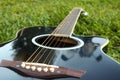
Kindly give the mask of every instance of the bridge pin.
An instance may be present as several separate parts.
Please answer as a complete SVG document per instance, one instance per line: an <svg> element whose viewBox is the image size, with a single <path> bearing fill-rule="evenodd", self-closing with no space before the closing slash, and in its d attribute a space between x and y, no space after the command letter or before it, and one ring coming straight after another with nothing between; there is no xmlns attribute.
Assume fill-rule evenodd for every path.
<svg viewBox="0 0 120 80"><path fill-rule="evenodd" d="M49 72L54 72L56 70L53 68L48 69L51 71Z"/></svg>
<svg viewBox="0 0 120 80"><path fill-rule="evenodd" d="M27 66L24 68L29 69L30 69L30 66Z"/></svg>
<svg viewBox="0 0 120 80"><path fill-rule="evenodd" d="M43 68L43 71L46 72L48 71L48 68Z"/></svg>
<svg viewBox="0 0 120 80"><path fill-rule="evenodd" d="M31 66L32 71L35 71L36 69L36 67L35 66Z"/></svg>
<svg viewBox="0 0 120 80"><path fill-rule="evenodd" d="M25 63L22 63L21 66L23 68L25 68Z"/></svg>
<svg viewBox="0 0 120 80"><path fill-rule="evenodd" d="M43 68L39 67L37 69L38 72L42 71L42 69Z"/></svg>

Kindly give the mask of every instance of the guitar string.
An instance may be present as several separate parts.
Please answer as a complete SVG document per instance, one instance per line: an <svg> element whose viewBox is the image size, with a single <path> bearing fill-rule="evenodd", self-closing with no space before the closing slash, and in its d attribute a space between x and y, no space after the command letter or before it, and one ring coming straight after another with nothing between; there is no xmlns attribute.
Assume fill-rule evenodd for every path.
<svg viewBox="0 0 120 80"><path fill-rule="evenodd" d="M47 64L50 65L53 59L56 59L54 58L56 54L53 54L51 57L51 58L48 62ZM52 50L51 53L53 52Z"/></svg>
<svg viewBox="0 0 120 80"><path fill-rule="evenodd" d="M39 48L35 51L35 54L37 50L38 50ZM58 31L56 30L53 33ZM47 39L43 43L46 42ZM51 41L49 40L49 41ZM48 38L49 39L49 38Z"/></svg>
<svg viewBox="0 0 120 80"><path fill-rule="evenodd" d="M48 50L46 48L43 53L42 51L42 54L37 61L38 63L40 59L44 56L46 51ZM55 35L53 39L48 46L52 45L57 37ZM57 40L54 45L54 48L56 46L59 40ZM63 31L62 29L64 29L62 26L61 29ZM47 54L49 55L51 51ZM64 26L66 24L61 25ZM60 34L61 34L61 33L60 32ZM63 37L64 39L64 36ZM59 38L60 38L60 37L59 36ZM38 55L37 54L37 56L38 56ZM44 62L44 61L43 60L43 62Z"/></svg>
<svg viewBox="0 0 120 80"><path fill-rule="evenodd" d="M68 37L62 37L61 41L60 41L60 37L59 40L57 39L57 41L55 42L55 44L53 45L55 47L56 45L59 46L62 42L61 42L64 38L67 38L68 39L69 36ZM53 50L50 50L50 51L45 59L43 62L43 63L46 63L48 57L49 57ZM41 59L38 59L37 63ZM64 45L62 47L64 47ZM66 41L66 39L65 40ZM45 51L44 52L45 53ZM60 42L59 41L60 41ZM58 43L59 42L59 43Z"/></svg>
<svg viewBox="0 0 120 80"><path fill-rule="evenodd" d="M46 63L48 58L48 59L51 53L53 52L54 50L50 50L50 51L44 61L43 61L43 63ZM60 37L59 40L56 41L54 45L54 48L56 45L59 46L59 45L57 45L58 43L59 42L59 44L62 42L59 42L60 39ZM44 52L45 53L45 52ZM54 55L54 54L53 55Z"/></svg>
<svg viewBox="0 0 120 80"><path fill-rule="evenodd" d="M52 49L47 56L43 63L47 63L47 60L52 52L54 51ZM56 55L54 53L53 56L52 56L48 63L49 65L51 63L53 58L52 58L53 57ZM67 38L63 41L65 42L65 40L66 42L69 37L66 37ZM69 33L69 30L65 30L65 29L63 30L68 32L66 33ZM58 46L61 45L62 42L61 41L58 45ZM65 45L65 43L63 43L63 46L62 47L66 46ZM55 46L57 43L56 41ZM69 23L68 27L70 25ZM65 38L65 37L64 37L61 39ZM72 20L71 19L71 21L72 21ZM70 21L69 22L70 24Z"/></svg>
<svg viewBox="0 0 120 80"><path fill-rule="evenodd" d="M51 58L48 63L49 65L51 63L53 59L56 54L53 54L51 57ZM44 62L45 63L47 63L47 60L50 55L51 52L52 54L53 50L51 50L49 54L47 56ZM67 41L68 37L64 40ZM60 45L62 43L60 42L58 45ZM65 42L63 45L64 48L65 44ZM69 33L69 30L66 31ZM72 20L71 19L71 21L72 21Z"/></svg>
<svg viewBox="0 0 120 80"><path fill-rule="evenodd" d="M32 54L26 61L27 63L35 54L41 47L38 47ZM52 33L53 34L57 32L60 28L60 27L64 27L62 26L64 22L62 22L57 26L59 27L55 29ZM50 36L46 38L48 39L44 39L46 40L41 44L43 45L46 41L47 43L47 41L50 37ZM67 17L66 16L66 18L67 18ZM52 37L51 38L52 40ZM43 49L43 48L42 47L42 49ZM40 52L39 51L39 53L40 53ZM33 63L33 60L32 61Z"/></svg>
<svg viewBox="0 0 120 80"><path fill-rule="evenodd" d="M45 48L44 49L43 53L41 50L42 53L39 58L38 58L36 62L39 62L40 60L40 58L41 60L43 56L44 58L45 53L49 50ZM53 43L53 41L57 38L53 38L54 40L52 40L48 46L52 45ZM41 52L39 52L36 57L37 58L40 53ZM55 37L55 36L54 35L54 37ZM48 54L49 54L49 53L48 52Z"/></svg>
<svg viewBox="0 0 120 80"><path fill-rule="evenodd" d="M32 53L32 55L26 60L27 63L36 53L42 47L39 47ZM51 36L49 36L43 42L41 45L45 44L45 42L47 42L47 40L50 38L50 41L52 38ZM57 32L57 30L54 30L53 32ZM31 62L33 62L34 59ZM42 50L43 48L41 50ZM35 57L37 57L35 56ZM50 37L51 37L51 38Z"/></svg>
<svg viewBox="0 0 120 80"><path fill-rule="evenodd" d="M54 58L54 56L57 54L54 54L52 52L54 51L52 49L47 56L43 63L51 64L49 63L51 63ZM51 52L52 53L53 54L50 59L48 60L50 61L47 63L47 60L50 56ZM58 45L58 46L61 45L62 42L61 41ZM64 44L62 47L64 47L66 45ZM66 40L65 38L65 42L68 38L68 36Z"/></svg>
<svg viewBox="0 0 120 80"><path fill-rule="evenodd" d="M47 57L44 62L45 62L48 57L48 54ZM69 32L69 31L68 30L68 32ZM63 45L64 47L64 44ZM50 50L50 52L51 52L51 51ZM49 54L50 56L50 53ZM38 61L39 61L39 60L38 59Z"/></svg>
<svg viewBox="0 0 120 80"><path fill-rule="evenodd" d="M52 60L56 54L53 54L53 55L49 61L48 63L49 65L52 61ZM64 46L66 44L63 44L63 48ZM65 42L67 40L66 38ZM52 52L52 51L51 50L51 52Z"/></svg>
<svg viewBox="0 0 120 80"><path fill-rule="evenodd" d="M30 60L41 47L38 47L32 54L26 61L26 62L30 61ZM43 42L41 45L43 45L50 37L49 35ZM54 32L58 31L56 30L52 31Z"/></svg>
<svg viewBox="0 0 120 80"><path fill-rule="evenodd" d="M61 27L63 26L61 25L65 22L63 20L58 26L51 34L53 34L57 32L60 28ZM41 47L38 47L32 54L26 61L27 63L35 54ZM42 45L48 40L50 36L48 36L43 42L41 45ZM68 14L65 18L66 20L67 16L69 16Z"/></svg>
<svg viewBox="0 0 120 80"><path fill-rule="evenodd" d="M53 57L57 54L53 54L51 58L48 63L49 64L53 61L51 60L55 58ZM49 57L50 55L50 53L54 52L53 51L52 49L48 56L46 57ZM67 41L68 37L64 40ZM65 42L63 45L64 48L65 44ZM46 59L44 62L44 64L46 60L47 61L47 58ZM68 32L69 34L69 30L67 30ZM72 21L72 20L71 19L71 21ZM69 23L70 23L70 22L69 21ZM65 29L64 28L64 30L65 30ZM60 46L60 43L59 44Z"/></svg>
<svg viewBox="0 0 120 80"><path fill-rule="evenodd" d="M33 58L31 62L35 62L36 59L37 59L37 57L39 57L40 53L44 50L45 51L47 49L43 48L37 53L37 55L34 57L34 59ZM52 36L50 37L49 41L45 44L48 45L51 40L53 38ZM40 57L42 58L43 52ZM37 62L37 61L36 62Z"/></svg>
<svg viewBox="0 0 120 80"><path fill-rule="evenodd" d="M69 14L65 17L65 21L62 21L60 25L60 27L56 28L54 32L51 34L53 34L59 30L61 26L62 28L63 26L63 25L68 18L71 14L69 16ZM40 51L32 61L32 63L35 59L40 53L43 49L43 47L41 51L40 49ZM46 39L43 43L44 45L44 43L50 38ZM38 50L39 48L33 53L35 54ZM50 41L49 39L48 43ZM33 54L32 56L30 58L32 58ZM58 26L59 26L59 25L58 24ZM52 37L51 36L51 38L52 38ZM45 45L46 45L46 44L45 43ZM30 60L31 59L29 59L29 60ZM28 61L28 60L27 59L27 61Z"/></svg>
<svg viewBox="0 0 120 80"><path fill-rule="evenodd" d="M46 58L43 63L46 63L48 58L52 52L54 50L51 50L48 54ZM68 31L65 33L69 33L71 31L67 30L64 29L64 30L61 31ZM54 48L58 42L56 40L55 46L54 44ZM62 43L60 42L59 42L58 46ZM63 48L65 45L65 43L63 43ZM64 36L61 40L64 38L65 38ZM65 40L66 41L68 38L65 39ZM68 26L71 24L67 25ZM73 21L72 19L71 21ZM70 21L69 20L69 22L70 22ZM70 28L70 30L71 30L71 29ZM53 55L54 55L54 54L53 53ZM52 58L51 57L51 59L52 59Z"/></svg>
<svg viewBox="0 0 120 80"><path fill-rule="evenodd" d="M41 58L38 58L37 62L39 62L39 60L44 56L46 51L48 50L46 49L45 49L41 56L39 57ZM54 39L51 43L50 45L49 43L49 46L53 43ZM47 56L47 58L49 54L50 56L50 52L52 51L50 51ZM62 32L64 29L66 33L66 30L63 28ZM58 42L54 43L57 44L57 43ZM38 56L37 54L36 58ZM55 44L54 46L56 46ZM45 62L44 60L43 62ZM68 20L67 19L67 21L68 21ZM72 20L71 19L71 21L72 21ZM65 24L64 23L64 25L65 25ZM69 25L70 25L70 24L69 23ZM68 32L69 34L69 31ZM61 34L61 33L60 32L60 34ZM64 39L64 36L63 37ZM56 37L55 36L55 38L56 38ZM45 58L45 60L46 60L46 59Z"/></svg>

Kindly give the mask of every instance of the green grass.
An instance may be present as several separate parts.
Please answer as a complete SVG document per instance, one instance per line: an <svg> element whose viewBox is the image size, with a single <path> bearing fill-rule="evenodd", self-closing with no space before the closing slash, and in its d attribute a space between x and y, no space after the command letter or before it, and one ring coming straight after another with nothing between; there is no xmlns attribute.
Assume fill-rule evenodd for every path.
<svg viewBox="0 0 120 80"><path fill-rule="evenodd" d="M14 38L17 31L22 28L33 26L57 26L72 9L72 8L76 7L80 7L82 8L89 13L89 15L85 17L84 16L79 19L78 21L74 32L77 34L84 36L91 36L95 35L104 37L109 39L110 41L109 45L108 46L108 50L107 54L109 55L119 62L120 62L120 0L0 0L0 43L7 41Z"/></svg>

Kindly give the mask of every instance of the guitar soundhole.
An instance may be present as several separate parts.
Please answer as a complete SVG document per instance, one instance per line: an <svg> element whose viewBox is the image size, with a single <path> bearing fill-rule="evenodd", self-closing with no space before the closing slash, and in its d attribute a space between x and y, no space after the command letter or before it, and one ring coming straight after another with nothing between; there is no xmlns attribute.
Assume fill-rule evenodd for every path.
<svg viewBox="0 0 120 80"><path fill-rule="evenodd" d="M77 48L83 46L84 42L83 44L83 41L78 38L74 37L70 37L56 36L52 36L48 34L44 35L40 35L33 38L32 41L35 45L46 48L55 49L68 49Z"/></svg>
<svg viewBox="0 0 120 80"><path fill-rule="evenodd" d="M42 45L50 47L54 47L63 48L68 47L72 47L77 45L77 41L74 40L68 37L64 37L50 36L49 37L47 36L43 37L41 37L37 39L36 38L36 42Z"/></svg>

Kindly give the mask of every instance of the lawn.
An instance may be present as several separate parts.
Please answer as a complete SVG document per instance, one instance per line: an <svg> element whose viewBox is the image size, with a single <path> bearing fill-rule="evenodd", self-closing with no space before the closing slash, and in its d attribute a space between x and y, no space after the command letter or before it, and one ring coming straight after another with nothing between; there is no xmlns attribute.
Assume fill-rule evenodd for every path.
<svg viewBox="0 0 120 80"><path fill-rule="evenodd" d="M75 29L74 32L75 33L82 36L101 36L109 39L110 41L108 45L108 49L107 54L112 57L119 62L120 62L120 0L0 0L0 43L10 40L14 38L18 30L22 28L33 26L57 26L71 10L75 7L80 7L82 8L89 13L89 15L80 17L78 21Z"/></svg>

